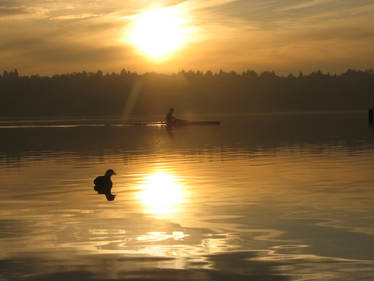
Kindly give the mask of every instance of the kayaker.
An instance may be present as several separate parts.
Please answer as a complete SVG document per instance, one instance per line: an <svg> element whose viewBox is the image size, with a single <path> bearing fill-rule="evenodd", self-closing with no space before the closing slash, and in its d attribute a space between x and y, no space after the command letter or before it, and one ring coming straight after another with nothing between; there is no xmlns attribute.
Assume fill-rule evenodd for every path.
<svg viewBox="0 0 374 281"><path fill-rule="evenodd" d="M174 110L174 108L170 108L169 112L167 114L165 120L166 118L166 121L167 125L171 125L175 123L177 119L173 116Z"/></svg>
<svg viewBox="0 0 374 281"><path fill-rule="evenodd" d="M173 127L187 124L188 121L187 120L179 119L175 118L173 114L174 112L174 108L170 108L170 109L165 118L166 119L166 123L168 127Z"/></svg>

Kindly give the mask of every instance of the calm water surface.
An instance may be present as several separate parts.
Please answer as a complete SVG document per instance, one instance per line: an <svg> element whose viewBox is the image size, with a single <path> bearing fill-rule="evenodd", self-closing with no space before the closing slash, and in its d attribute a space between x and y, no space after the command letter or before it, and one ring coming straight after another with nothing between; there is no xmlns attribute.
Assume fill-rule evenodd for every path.
<svg viewBox="0 0 374 281"><path fill-rule="evenodd" d="M221 116L222 126L188 127L169 131L159 126L98 127L93 126L0 128L0 179L2 194L0 200L0 280L259 280L374 280L374 130L368 127L366 112L329 114L291 114L257 115L237 117ZM92 180L111 167L118 174L113 177L115 201L107 201L105 196L94 193Z"/></svg>

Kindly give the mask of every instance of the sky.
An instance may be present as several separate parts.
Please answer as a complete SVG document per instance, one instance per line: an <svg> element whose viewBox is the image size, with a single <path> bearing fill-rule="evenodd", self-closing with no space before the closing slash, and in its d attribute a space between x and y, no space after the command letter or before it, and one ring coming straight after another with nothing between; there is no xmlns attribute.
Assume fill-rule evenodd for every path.
<svg viewBox="0 0 374 281"><path fill-rule="evenodd" d="M48 75L71 72L86 71L95 72L100 69L105 72L119 72L124 69L141 73L152 71L166 73L177 72L183 70L244 71L249 69L257 71L274 71L280 74L297 73L301 71L307 73L318 70L333 73L341 73L349 68L358 69L374 68L374 0L178 0L126 0L0 0L0 71L16 69L22 74L35 74ZM137 20L146 12L161 8L168 9L180 20L175 34L167 38L148 34L147 47L155 46L161 42L165 44L173 44L173 38L183 34L183 42L161 59L153 57L143 52L131 39ZM167 26L177 25L166 17Z"/></svg>

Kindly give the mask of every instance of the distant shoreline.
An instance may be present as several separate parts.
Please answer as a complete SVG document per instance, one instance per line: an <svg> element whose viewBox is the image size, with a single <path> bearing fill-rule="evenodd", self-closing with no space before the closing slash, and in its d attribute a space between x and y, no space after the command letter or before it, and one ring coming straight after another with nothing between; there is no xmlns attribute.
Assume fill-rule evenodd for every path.
<svg viewBox="0 0 374 281"><path fill-rule="evenodd" d="M141 75L124 70L117 74L90 73L84 72L47 77L33 76L20 76L16 70L12 72L4 72L0 77L0 97L2 106L0 119L21 118L27 119L31 117L36 119L73 117L102 118L122 118L126 119L139 116L142 120L157 115L163 118L170 107L174 107L177 115L250 113L255 114L283 112L321 112L366 110L374 106L374 70L361 71L349 70L339 75L326 74L319 71L306 75L301 73L297 76L290 75L286 77L278 76L273 72L264 72L259 74L250 70L242 73L230 72L181 72L177 74L166 74L148 73Z"/></svg>

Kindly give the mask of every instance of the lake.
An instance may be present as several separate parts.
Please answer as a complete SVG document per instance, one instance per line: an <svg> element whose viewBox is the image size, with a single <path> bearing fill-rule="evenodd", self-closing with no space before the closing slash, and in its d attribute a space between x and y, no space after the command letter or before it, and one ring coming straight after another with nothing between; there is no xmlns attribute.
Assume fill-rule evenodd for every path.
<svg viewBox="0 0 374 281"><path fill-rule="evenodd" d="M374 129L368 126L367 112L335 112L331 113L297 113L209 116L199 118L223 121L220 126L193 126L169 130L161 126L88 126L75 121L73 126L39 126L37 122L0 124L0 179L2 194L0 201L0 280L257 280L374 280ZM93 190L93 179L111 169L117 173L112 178L115 201L110 201Z"/></svg>

